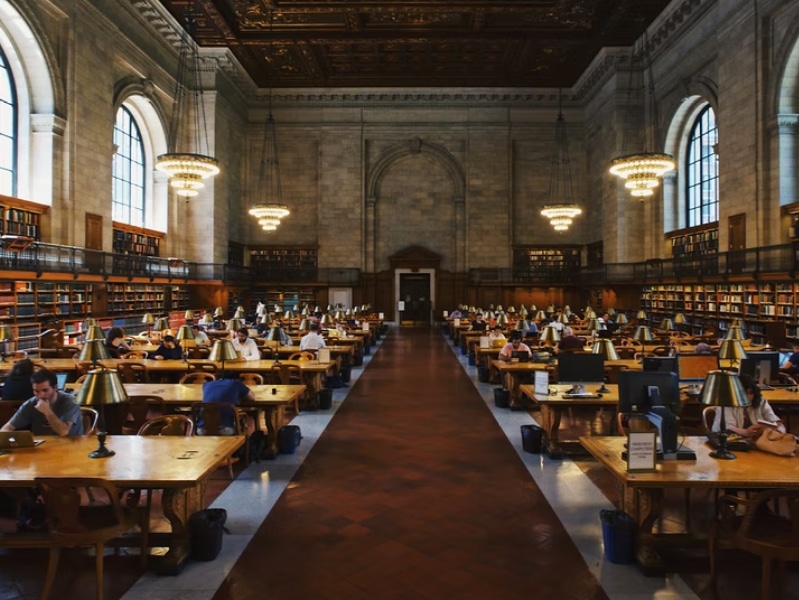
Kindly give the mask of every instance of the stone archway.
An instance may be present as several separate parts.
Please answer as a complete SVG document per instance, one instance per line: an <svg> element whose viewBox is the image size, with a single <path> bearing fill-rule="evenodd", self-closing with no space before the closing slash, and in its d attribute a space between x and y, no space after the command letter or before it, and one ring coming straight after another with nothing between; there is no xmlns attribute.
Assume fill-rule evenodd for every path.
<svg viewBox="0 0 799 600"><path fill-rule="evenodd" d="M388 147L378 158L374 166L367 175L365 217L365 263L367 272L374 272L378 271L377 258L377 243L379 234L377 225L376 206L380 193L381 186L387 175L398 162L412 155L423 154L442 169L446 173L452 189L452 200L454 207L454 214L451 225L455 242L452 270L461 271L465 268L466 260L465 215L465 176L460 165L450 152L441 146L416 138Z"/></svg>

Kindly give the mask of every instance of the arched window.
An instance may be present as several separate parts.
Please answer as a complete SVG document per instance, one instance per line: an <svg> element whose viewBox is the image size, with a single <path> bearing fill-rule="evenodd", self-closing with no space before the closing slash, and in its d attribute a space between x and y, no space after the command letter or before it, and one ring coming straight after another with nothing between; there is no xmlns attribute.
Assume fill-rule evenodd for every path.
<svg viewBox="0 0 799 600"><path fill-rule="evenodd" d="M692 227L718 221L718 157L716 151L718 140L718 131L713 110L709 104L697 115L690 133L686 161L686 204L687 226Z"/></svg>
<svg viewBox="0 0 799 600"><path fill-rule="evenodd" d="M11 196L16 196L17 180L17 112L16 91L12 74L5 55L0 48L0 194Z"/></svg>
<svg viewBox="0 0 799 600"><path fill-rule="evenodd" d="M145 155L141 132L129 109L123 105L117 112L113 140L115 150L113 162L113 220L141 227L145 222Z"/></svg>

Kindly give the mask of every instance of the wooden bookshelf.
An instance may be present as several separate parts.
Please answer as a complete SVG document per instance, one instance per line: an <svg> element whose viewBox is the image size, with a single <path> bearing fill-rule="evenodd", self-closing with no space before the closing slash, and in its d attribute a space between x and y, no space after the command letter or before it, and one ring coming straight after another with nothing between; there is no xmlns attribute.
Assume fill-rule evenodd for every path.
<svg viewBox="0 0 799 600"><path fill-rule="evenodd" d="M227 264L230 266L236 266L240 267L244 265L244 245L229 240L228 247L228 255Z"/></svg>
<svg viewBox="0 0 799 600"><path fill-rule="evenodd" d="M671 241L672 257L677 258L691 258L708 255L714 255L718 253L718 237L719 231L717 225L712 226L703 226L685 229L667 234L667 239Z"/></svg>
<svg viewBox="0 0 799 600"><path fill-rule="evenodd" d="M0 195L0 235L17 236L34 240L41 240L41 216L47 213L49 207L11 197Z"/></svg>
<svg viewBox="0 0 799 600"><path fill-rule="evenodd" d="M131 255L146 256L152 256L159 257L160 253L162 241L165 237L164 233L146 229L134 227L118 222L113 222L112 227L112 248L114 253Z"/></svg>
<svg viewBox="0 0 799 600"><path fill-rule="evenodd" d="M107 296L106 301L106 310L109 315L120 315L126 313L137 313L142 314L146 313L161 314L165 313L165 286L161 285L147 284L115 283L108 283L106 287Z"/></svg>
<svg viewBox="0 0 799 600"><path fill-rule="evenodd" d="M250 250L250 263L251 267L272 269L305 268L316 268L318 261L318 248L314 247L252 247Z"/></svg>
<svg viewBox="0 0 799 600"><path fill-rule="evenodd" d="M581 262L581 246L526 246L513 248L513 266L514 280L518 282L559 281L570 279L571 275L579 271Z"/></svg>

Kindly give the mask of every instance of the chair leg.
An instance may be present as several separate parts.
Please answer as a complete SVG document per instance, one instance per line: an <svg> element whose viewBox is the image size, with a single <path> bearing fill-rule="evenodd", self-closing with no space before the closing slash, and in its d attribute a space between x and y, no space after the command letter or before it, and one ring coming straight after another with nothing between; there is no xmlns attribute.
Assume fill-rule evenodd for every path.
<svg viewBox="0 0 799 600"><path fill-rule="evenodd" d="M60 547L54 546L50 548L48 565L45 579L42 590L39 597L39 600L48 600L53 585L59 562L60 556Z"/></svg>
<svg viewBox="0 0 799 600"><path fill-rule="evenodd" d="M141 563L142 568L146 568L149 555L149 538L152 498L152 489L147 489L146 494L146 502L141 519L141 526L140 565Z"/></svg>
<svg viewBox="0 0 799 600"><path fill-rule="evenodd" d="M96 581L96 586L97 590L96 595L97 600L103 600L103 587L104 547L104 542L98 542L95 546L95 559Z"/></svg>
<svg viewBox="0 0 799 600"><path fill-rule="evenodd" d="M691 530L691 492L690 488L685 488L684 493L685 520L686 529L689 533Z"/></svg>
<svg viewBox="0 0 799 600"><path fill-rule="evenodd" d="M764 556L762 560L762 577L761 600L770 600L771 567L771 560Z"/></svg>

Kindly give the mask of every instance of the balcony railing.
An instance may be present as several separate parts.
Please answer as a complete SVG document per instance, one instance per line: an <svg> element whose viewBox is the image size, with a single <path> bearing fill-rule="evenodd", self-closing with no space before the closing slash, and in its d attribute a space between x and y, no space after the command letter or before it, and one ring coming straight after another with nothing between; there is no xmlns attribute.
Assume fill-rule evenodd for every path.
<svg viewBox="0 0 799 600"><path fill-rule="evenodd" d="M357 286L362 272L356 268L256 268L204 263L191 263L181 259L127 255L35 242L27 246L8 244L0 239L0 271L31 271L40 276L44 273L70 273L76 278L82 275L118 276L168 280L223 281L229 283L317 283L323 285ZM500 284L585 285L615 283L654 283L666 280L742 277L756 279L778 274L795 273L799 257L799 248L791 244L699 256L670 259L655 259L640 263L621 263L576 269L534 272L507 268L482 268L469 270L469 282L473 285Z"/></svg>

